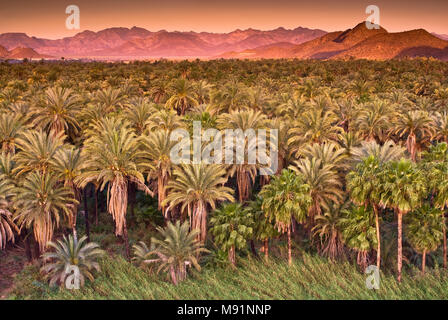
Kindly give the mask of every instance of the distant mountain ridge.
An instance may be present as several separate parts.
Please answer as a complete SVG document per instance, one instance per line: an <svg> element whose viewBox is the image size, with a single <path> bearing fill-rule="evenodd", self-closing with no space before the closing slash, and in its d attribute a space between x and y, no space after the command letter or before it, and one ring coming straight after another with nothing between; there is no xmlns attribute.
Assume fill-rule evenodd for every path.
<svg viewBox="0 0 448 320"><path fill-rule="evenodd" d="M216 55L229 50L242 50L280 42L287 42L298 44L325 35L325 31L316 29L298 28L290 30L283 28L266 31L252 29L242 30L238 29L229 33L187 32L169 32L164 30L152 32L142 28L135 27L131 28L110 28L95 32L87 30L79 33L72 37L54 40L31 37L23 33L6 33L0 34L0 44L8 50L18 47L27 47L46 55L74 57L97 56L145 56L152 57L193 56L203 57Z"/></svg>
<svg viewBox="0 0 448 320"><path fill-rule="evenodd" d="M238 29L229 33L187 32L161 30L154 32L138 27L126 28L110 28L95 32L87 30L70 37L54 40L31 37L23 33L0 33L0 58L5 59L63 57L109 59L172 58L236 58L240 59L281 58L316 59L386 59L422 56L448 60L448 40L446 35L432 34L423 29L419 29L402 32L390 33L382 27L375 29L368 29L364 21L352 28L328 33L322 30L299 27L294 29L279 28L265 31L250 28L245 30Z"/></svg>
<svg viewBox="0 0 448 320"><path fill-rule="evenodd" d="M5 47L1 46L0 47L0 59L22 59L26 58L31 59L40 59L51 58L51 56L43 55L42 55L38 53L34 50L30 48L24 47L19 47L12 49L14 50L8 51Z"/></svg>
<svg viewBox="0 0 448 320"><path fill-rule="evenodd" d="M392 33L387 32L384 28L374 29L368 29L363 21L353 28L342 31L328 33L318 38L297 45L273 44L267 47L263 46L249 50L238 52L233 51L222 54L217 57L222 58L248 58L252 59L267 58L288 58L311 59L347 59L351 58L360 59L387 59L409 57L418 57L420 56L437 58L443 60L448 60L448 41L442 39L433 35L423 29L419 29L402 32Z"/></svg>

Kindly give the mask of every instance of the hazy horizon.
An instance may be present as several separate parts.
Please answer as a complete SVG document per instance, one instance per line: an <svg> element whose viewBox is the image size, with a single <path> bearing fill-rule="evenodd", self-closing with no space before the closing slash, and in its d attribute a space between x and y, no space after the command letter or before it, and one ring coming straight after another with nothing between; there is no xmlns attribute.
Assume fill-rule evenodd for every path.
<svg viewBox="0 0 448 320"><path fill-rule="evenodd" d="M116 0L98 0L93 3L86 0L42 0L38 3L27 0L17 0L11 3L0 5L0 33L13 32L23 32L31 36L50 39L69 37L86 30L97 31L114 27L124 27L129 28L136 26L152 31L184 31L223 33L239 29L244 30L250 28L262 30L271 30L280 27L287 29L303 27L328 31L341 31L354 26L368 17L364 9L371 4L377 5L380 9L381 26L390 32L396 32L421 28L440 34L448 34L448 20L445 15L448 10L448 1L435 0L421 1L365 1L353 0L345 1L343 5L330 0L316 0L311 3L291 0L276 0L243 1L231 0L220 3L202 0L172 0L158 1L130 0L125 2ZM67 30L64 22L68 16L65 12L65 8L73 3L80 8L81 25L79 30Z"/></svg>

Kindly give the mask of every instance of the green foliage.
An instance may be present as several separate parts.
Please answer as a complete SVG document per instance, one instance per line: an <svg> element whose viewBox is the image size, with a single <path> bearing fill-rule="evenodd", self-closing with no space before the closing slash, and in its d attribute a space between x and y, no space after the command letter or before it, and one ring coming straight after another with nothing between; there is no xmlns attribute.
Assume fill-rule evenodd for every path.
<svg viewBox="0 0 448 320"><path fill-rule="evenodd" d="M262 209L268 217L269 221L274 221L277 228L283 232L290 226L293 217L300 223L304 222L307 216L308 209L311 203L311 198L309 194L309 186L303 182L303 178L300 176L289 170L283 169L280 176L274 176L271 182L261 190L260 195L263 199Z"/></svg>
<svg viewBox="0 0 448 320"><path fill-rule="evenodd" d="M79 267L80 285L84 287L85 279L86 278L94 282L93 270L100 271L100 267L97 261L100 257L104 255L104 251L100 249L98 245L95 242L85 243L88 237L84 236L80 239L74 239L72 235L67 236L69 237L64 236L63 239L56 242L49 242L48 246L54 249L54 251L44 253L42 257L45 265L40 270L45 273L50 280L50 286L58 283L62 286L64 285L66 277L72 274L66 272L67 268L71 266Z"/></svg>
<svg viewBox="0 0 448 320"><path fill-rule="evenodd" d="M413 248L419 253L423 253L424 249L428 253L437 249L437 247L441 244L443 237L443 231L444 221L441 209L433 208L428 204L426 204L418 209L411 212L405 216L405 231L406 237Z"/></svg>
<svg viewBox="0 0 448 320"><path fill-rule="evenodd" d="M254 218L251 213L244 210L241 204L237 203L228 203L223 205L213 212L210 222L211 227L210 231L214 238L215 243L219 246L221 250L227 251L233 247L237 249L244 249L247 245L247 240L251 239L253 235Z"/></svg>
<svg viewBox="0 0 448 320"><path fill-rule="evenodd" d="M178 221L174 224L169 222L165 229L158 227L157 229L160 235L160 239L152 238L151 242L154 246L154 249L148 252L146 251L147 247L137 246L136 251L136 258L139 259L143 253L143 263L154 264L158 265L157 272L164 271L175 285L186 279L188 267L192 266L198 270L202 269L198 262L199 253L208 252L196 239L198 232L197 230L189 231L189 224L187 221L182 224ZM145 259L150 256L154 256L150 259Z"/></svg>

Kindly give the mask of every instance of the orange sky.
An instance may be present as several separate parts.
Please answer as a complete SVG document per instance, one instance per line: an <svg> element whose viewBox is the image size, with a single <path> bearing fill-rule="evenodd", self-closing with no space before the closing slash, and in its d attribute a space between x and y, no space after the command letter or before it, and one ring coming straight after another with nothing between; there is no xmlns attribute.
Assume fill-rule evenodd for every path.
<svg viewBox="0 0 448 320"><path fill-rule="evenodd" d="M245 29L250 27L265 30L279 27L292 28L299 26L322 29L328 31L344 30L355 25L366 18L365 9L367 5L374 4L380 8L381 25L389 31L399 31L420 28L424 28L431 32L448 34L448 0L403 1L381 0L351 0L347 1L327 0L299 1L301 0L230 0L224 1L208 0L130 0L126 1L110 0L14 0L10 1L0 0L0 32L24 32L30 35L54 39L73 35L85 29L96 31L113 26L129 27L138 26L153 31L161 30L228 32L238 28ZM66 17L65 8L72 4L79 5L81 16L81 30L67 30L65 26Z"/></svg>

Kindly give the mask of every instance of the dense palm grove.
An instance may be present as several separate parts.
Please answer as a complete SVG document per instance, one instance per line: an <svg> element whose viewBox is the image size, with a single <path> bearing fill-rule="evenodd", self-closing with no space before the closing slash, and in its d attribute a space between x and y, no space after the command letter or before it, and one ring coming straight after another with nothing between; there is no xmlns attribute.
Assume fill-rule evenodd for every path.
<svg viewBox="0 0 448 320"><path fill-rule="evenodd" d="M113 230L126 258L150 272L164 272L176 284L186 278L191 268L201 269L202 260L221 262L227 260L230 268L238 267L238 260L248 254L268 262L272 255L287 258L290 264L300 250L317 253L333 261L347 260L356 262L361 272L370 264L375 264L384 272L394 272L400 282L403 266L431 267L447 265L445 214L448 198L448 64L434 60L417 59L379 62L369 61L230 60L172 62L168 61L121 63L44 63L0 64L0 249L7 249L14 243L23 243L28 259L38 261L52 283L63 282L66 265L78 265L84 278L92 280L100 268L97 259L106 253L90 238L91 229ZM173 164L169 154L176 142L169 138L173 129L184 128L192 133L193 121L201 121L202 128L235 129L277 129L278 170L274 176L260 176L258 164ZM144 233L152 235L150 241L139 241L132 232L142 224ZM104 220L105 211L114 219Z"/></svg>

